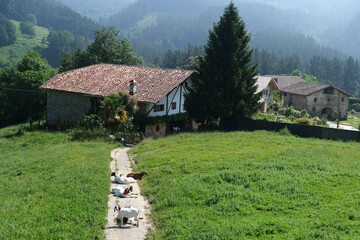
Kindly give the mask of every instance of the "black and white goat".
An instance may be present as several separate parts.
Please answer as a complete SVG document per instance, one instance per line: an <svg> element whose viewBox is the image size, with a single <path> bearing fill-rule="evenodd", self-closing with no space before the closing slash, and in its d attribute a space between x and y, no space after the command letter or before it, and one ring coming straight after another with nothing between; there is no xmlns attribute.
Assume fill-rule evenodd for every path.
<svg viewBox="0 0 360 240"><path fill-rule="evenodd" d="M125 177L119 176L114 172L112 172L111 176L114 176L114 181L115 183L126 184L135 183L137 182L134 178L130 177Z"/></svg>
<svg viewBox="0 0 360 240"><path fill-rule="evenodd" d="M131 192L133 192L133 186L130 186L126 188L120 187L113 188L111 192L116 196L124 198L137 198L131 196ZM136 194L135 194L133 195L138 195Z"/></svg>

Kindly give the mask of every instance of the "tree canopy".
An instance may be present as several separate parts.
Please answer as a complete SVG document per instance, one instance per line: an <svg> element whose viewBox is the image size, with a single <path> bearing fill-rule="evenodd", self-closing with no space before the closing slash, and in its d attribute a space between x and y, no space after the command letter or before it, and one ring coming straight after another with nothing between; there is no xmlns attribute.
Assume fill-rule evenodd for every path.
<svg viewBox="0 0 360 240"><path fill-rule="evenodd" d="M108 28L104 27L100 30L95 30L95 41L89 45L85 51L78 50L69 52L61 61L60 71L65 71L99 63L125 64L130 65L137 65L142 63L142 59L135 54L133 50L132 46L130 42L124 39L118 37L119 32L112 27Z"/></svg>
<svg viewBox="0 0 360 240"><path fill-rule="evenodd" d="M10 66L4 69L0 76L0 127L12 124L21 123L28 120L32 121L43 117L46 109L46 93L40 90L39 86L56 74L56 70L49 65L45 59L42 59L40 53L29 51L18 64Z"/></svg>
<svg viewBox="0 0 360 240"><path fill-rule="evenodd" d="M257 111L259 106L260 94L255 94L257 88L255 76L257 75L256 66L250 66L253 51L249 49L248 44L251 38L245 28L245 24L239 16L238 11L232 1L225 9L224 13L219 22L215 24L213 30L209 32L209 38L205 50L205 56L200 59L199 67L191 80L191 84L185 97L185 107L189 114L196 120L203 123L212 123L219 120L222 128L230 128L232 120L247 118Z"/></svg>

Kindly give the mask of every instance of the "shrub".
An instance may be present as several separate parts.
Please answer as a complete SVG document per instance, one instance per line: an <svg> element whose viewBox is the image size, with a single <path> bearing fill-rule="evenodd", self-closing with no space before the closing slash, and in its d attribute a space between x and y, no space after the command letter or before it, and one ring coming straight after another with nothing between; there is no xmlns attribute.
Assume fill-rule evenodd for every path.
<svg viewBox="0 0 360 240"><path fill-rule="evenodd" d="M357 113L355 109L351 109L350 112L352 114L353 114Z"/></svg>
<svg viewBox="0 0 360 240"><path fill-rule="evenodd" d="M304 117L302 118L298 118L295 122L295 123L300 124L308 125L312 125L312 123L311 119Z"/></svg>
<svg viewBox="0 0 360 240"><path fill-rule="evenodd" d="M291 135L291 133L286 126L285 128L284 128L279 131L280 135L284 135L287 136Z"/></svg>
<svg viewBox="0 0 360 240"><path fill-rule="evenodd" d="M110 133L107 129L103 128L94 128L92 129L74 129L68 130L68 132L73 140L76 141L96 140L102 140L110 142L114 140L110 138Z"/></svg>
<svg viewBox="0 0 360 240"><path fill-rule="evenodd" d="M91 129L98 128L103 128L105 125L104 121L96 114L90 114L92 115L85 116L83 121L84 127Z"/></svg>
<svg viewBox="0 0 360 240"><path fill-rule="evenodd" d="M310 116L306 110L304 109L300 112L300 116L303 117L310 118Z"/></svg>

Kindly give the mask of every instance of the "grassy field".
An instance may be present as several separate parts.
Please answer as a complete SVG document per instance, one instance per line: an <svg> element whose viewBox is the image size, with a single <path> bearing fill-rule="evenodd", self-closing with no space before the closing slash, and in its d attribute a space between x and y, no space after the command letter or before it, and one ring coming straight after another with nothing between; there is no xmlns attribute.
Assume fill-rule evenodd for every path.
<svg viewBox="0 0 360 240"><path fill-rule="evenodd" d="M142 191L148 198L152 206L152 216L157 228L151 237L155 239L360 239L360 150L359 143L306 139L262 131L252 133L248 132L188 134L183 134L170 137L146 141L131 150L135 157L139 170L147 170L149 175L141 181Z"/></svg>
<svg viewBox="0 0 360 240"><path fill-rule="evenodd" d="M68 134L60 133L48 133L37 131L18 134L18 127L0 129L0 233L0 239L103 239L103 228L106 224L108 193L109 195L110 180L109 175L110 151L119 146L112 143L90 141L82 142L75 142L71 140Z"/></svg>
<svg viewBox="0 0 360 240"><path fill-rule="evenodd" d="M20 26L20 22L15 21L11 20L11 22L15 25L16 29L17 40L14 44L0 48L0 67L9 64L14 64L20 61L23 56L29 51L38 48L45 48L48 46L42 42L43 38L47 38L49 31L48 29L43 27L35 26L35 36L33 37L27 35L21 34L19 24Z"/></svg>

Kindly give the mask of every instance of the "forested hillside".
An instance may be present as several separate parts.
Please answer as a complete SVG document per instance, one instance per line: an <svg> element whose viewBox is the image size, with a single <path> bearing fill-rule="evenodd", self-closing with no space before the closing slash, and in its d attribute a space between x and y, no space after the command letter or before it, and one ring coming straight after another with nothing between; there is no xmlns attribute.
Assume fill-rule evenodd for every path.
<svg viewBox="0 0 360 240"><path fill-rule="evenodd" d="M98 21L102 21L107 18L111 15L115 14L136 0L100 0L102 1L96 0L58 0L61 2L70 7L81 14L81 15L86 16L93 19L94 20Z"/></svg>
<svg viewBox="0 0 360 240"><path fill-rule="evenodd" d="M71 32L76 35L80 35L89 37L93 37L93 33L95 29L100 27L93 21L86 17L82 16L78 13L61 3L53 0L0 0L0 13L7 17L7 18L22 22L26 20L29 14L33 14L37 19L37 24L44 27L49 28L56 31L61 30L67 30Z"/></svg>
<svg viewBox="0 0 360 240"><path fill-rule="evenodd" d="M209 7L209 3L199 0L171 1L171 3L164 0L138 0L117 14L110 17L107 24L116 26L121 31L121 35L132 42L137 53L143 57L145 62L152 63L157 59L163 60L167 50L184 49L189 43L194 46L203 46L206 42L208 31L221 14L223 7L220 1L214 1L215 5ZM249 45L260 50L264 49L281 57L290 56L294 54L298 56L303 64L307 64L312 56L317 55L321 55L325 57L342 57L338 51L323 46L313 37L304 35L302 29L313 29L313 24L304 12L278 8L271 5L260 3L248 3L236 1L238 6L240 16L244 19L248 30L252 33L253 39Z"/></svg>

